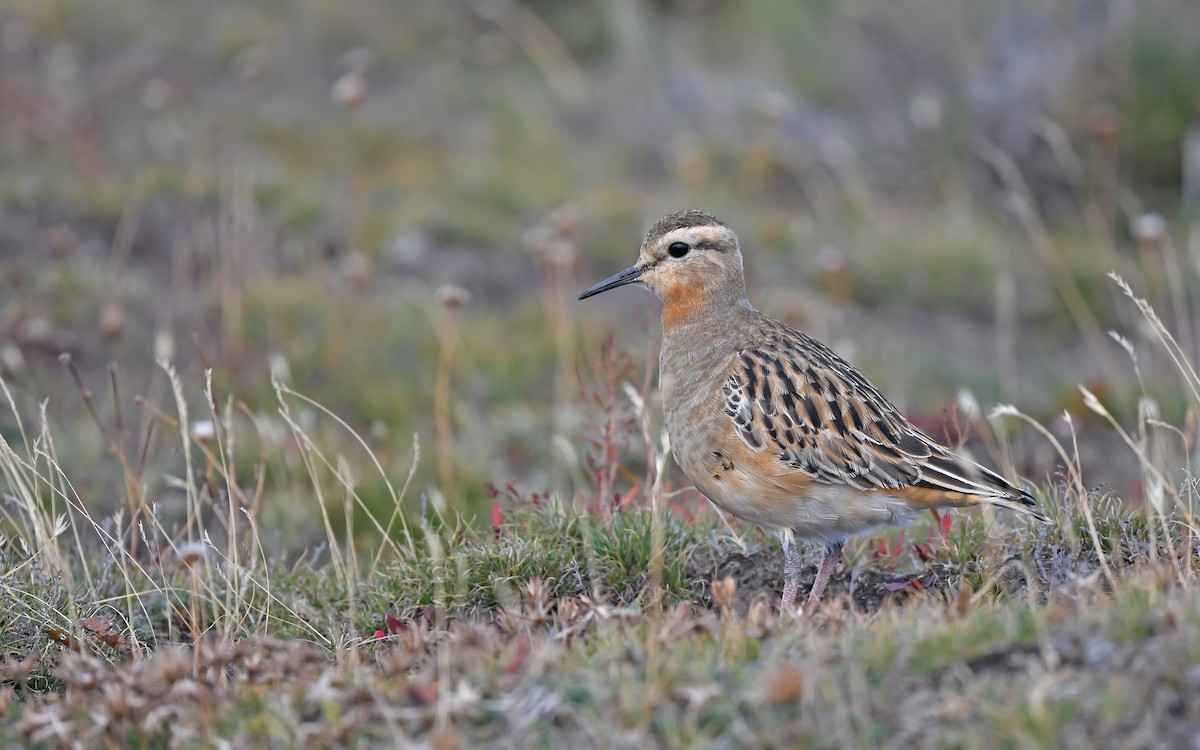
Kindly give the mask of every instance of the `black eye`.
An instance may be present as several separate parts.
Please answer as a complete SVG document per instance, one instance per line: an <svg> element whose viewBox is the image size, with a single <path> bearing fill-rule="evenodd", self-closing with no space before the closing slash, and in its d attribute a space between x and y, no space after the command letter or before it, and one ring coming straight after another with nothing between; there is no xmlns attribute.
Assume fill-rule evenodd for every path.
<svg viewBox="0 0 1200 750"><path fill-rule="evenodd" d="M676 258L680 258L686 255L689 251L690 247L687 243L681 242L674 242L669 246L668 251L671 256Z"/></svg>

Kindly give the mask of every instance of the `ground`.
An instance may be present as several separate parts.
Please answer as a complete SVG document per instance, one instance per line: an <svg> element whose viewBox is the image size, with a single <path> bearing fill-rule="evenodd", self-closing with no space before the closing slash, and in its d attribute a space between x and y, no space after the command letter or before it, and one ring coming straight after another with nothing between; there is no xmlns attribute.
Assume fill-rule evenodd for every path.
<svg viewBox="0 0 1200 750"><path fill-rule="evenodd" d="M1191 739L1200 632L1192 462L1196 449L1196 216L1197 7L1185 0L1086 2L946 3L638 2L381 2L184 5L137 0L15 0L0 10L0 504L0 741L7 746L457 746L1178 747ZM778 611L783 559L771 534L719 518L662 452L656 378L657 302L635 288L576 304L578 292L632 262L645 229L664 213L691 207L714 211L740 234L755 305L825 341L857 365L926 432L1026 481L1054 522L1043 528L1003 513L955 512L850 541L823 605L799 616ZM800 592L811 582L820 550L811 548Z"/></svg>

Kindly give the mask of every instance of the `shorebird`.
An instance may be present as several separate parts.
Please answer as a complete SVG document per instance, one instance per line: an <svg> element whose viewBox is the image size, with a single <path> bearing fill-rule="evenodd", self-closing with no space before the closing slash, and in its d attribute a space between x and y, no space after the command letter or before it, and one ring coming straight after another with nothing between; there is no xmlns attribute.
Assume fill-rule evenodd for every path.
<svg viewBox="0 0 1200 750"><path fill-rule="evenodd" d="M796 539L823 542L826 550L807 600L809 606L818 602L839 560L846 537L883 525L902 525L928 509L988 504L1016 510L1045 522L1031 495L999 474L942 445L915 427L853 366L821 342L754 309L746 295L742 258L736 234L708 212L690 210L671 214L652 226L642 243L636 264L584 291L581 300L624 285L641 283L663 301L660 385L673 456L689 479L721 510L778 533L785 560L781 607L786 612L794 608L802 565Z"/></svg>

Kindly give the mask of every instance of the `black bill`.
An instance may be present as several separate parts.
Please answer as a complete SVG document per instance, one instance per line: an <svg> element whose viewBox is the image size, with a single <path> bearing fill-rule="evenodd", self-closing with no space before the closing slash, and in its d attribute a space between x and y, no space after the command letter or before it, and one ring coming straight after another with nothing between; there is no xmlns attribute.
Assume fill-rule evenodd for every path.
<svg viewBox="0 0 1200 750"><path fill-rule="evenodd" d="M636 282L640 279L643 269L634 266L627 269L598 283L581 294L578 299L582 300L596 295L608 290Z"/></svg>

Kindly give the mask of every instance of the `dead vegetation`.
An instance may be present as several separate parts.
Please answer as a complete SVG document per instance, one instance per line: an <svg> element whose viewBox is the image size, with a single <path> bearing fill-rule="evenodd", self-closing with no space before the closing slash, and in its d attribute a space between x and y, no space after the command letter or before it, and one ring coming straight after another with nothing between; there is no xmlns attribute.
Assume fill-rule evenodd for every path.
<svg viewBox="0 0 1200 750"><path fill-rule="evenodd" d="M1200 235L1187 205L1200 181L1180 152L1195 125L1195 8L1182 0L1118 3L901 3L888 11L838 3L414 3L405 15L378 1L288 4L286 13L227 3L221 10L134 0L15 0L0 20L0 230L0 703L3 747L1176 747L1190 743L1200 716L1200 653L1195 464L1200 383L1195 370ZM687 201L745 225L749 274L763 308L830 341L902 404L920 426L1029 481L1055 524L1034 529L1004 515L946 514L849 544L824 605L795 621L776 612L782 566L773 538L720 521L695 492L674 482L660 434L649 301L622 302L600 329L571 304L585 270L627 260L645 222Z"/></svg>
<svg viewBox="0 0 1200 750"><path fill-rule="evenodd" d="M122 746L382 747L400 745L523 747L583 743L622 747L983 745L1168 746L1186 736L1197 717L1194 664L1200 644L1200 600L1194 587L1198 550L1190 481L1177 481L1147 438L1129 441L1148 477L1161 478L1162 504L1136 508L1082 485L1077 455L1031 420L1064 459L1063 481L1040 486L1039 497L1055 524L1033 528L977 513L941 514L889 536L855 540L822 606L795 619L775 610L780 574L773 543L756 531L735 534L659 481L666 461L653 437L654 421L637 389L614 387L627 365L617 355L602 360L590 396L598 429L584 476L591 504L495 487L490 526L475 529L433 513L410 516L404 487L391 489L396 503L390 520L367 514L366 525L389 532L374 549L365 549L353 523L334 524L324 503L325 548L290 562L263 556L256 500L225 467L250 465L230 447L245 444L228 407L220 411L209 380L210 421L187 417L183 387L169 367L180 449L198 467L181 480L190 509L182 528L170 534L154 508L133 498L127 510L139 523L93 517L58 464L49 428L22 421L19 442L0 444L0 468L15 491L4 512L10 535L0 560L7 605L0 615L7 742L53 747ZM279 384L279 414L316 495L340 496L348 520L358 499L352 464L326 456L309 431L318 415L347 427L331 411ZM630 489L591 494L620 476ZM1137 434L1158 425L1146 412ZM1023 416L1004 406L997 418ZM645 458L646 475L630 469Z"/></svg>

